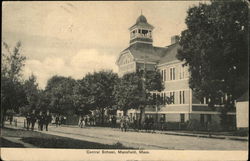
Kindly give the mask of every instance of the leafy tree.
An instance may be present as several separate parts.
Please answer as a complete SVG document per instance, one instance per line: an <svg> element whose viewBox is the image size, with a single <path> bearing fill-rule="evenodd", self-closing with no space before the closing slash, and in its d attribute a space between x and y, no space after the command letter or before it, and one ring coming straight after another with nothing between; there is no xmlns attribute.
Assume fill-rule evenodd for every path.
<svg viewBox="0 0 250 161"><path fill-rule="evenodd" d="M89 96L87 97L88 101L87 105L93 109L98 109L101 113L101 120L103 124L104 122L104 110L105 108L112 109L112 106L115 105L115 98L113 93L114 89L114 87L118 79L118 75L109 70L107 71L94 72L93 74L88 74L82 79L83 85L84 83L85 89L83 90L87 91L87 92Z"/></svg>
<svg viewBox="0 0 250 161"><path fill-rule="evenodd" d="M140 120L142 119L142 115L143 111L147 105L156 105L163 104L163 102L160 97L155 97L155 100L150 92L155 91L161 92L164 88L161 77L160 72L157 70L154 71L147 71L144 75L143 71L139 72L125 74L120 80L115 87L115 98L118 106L120 110L123 110L125 115L127 114L127 110L130 109L140 109Z"/></svg>
<svg viewBox="0 0 250 161"><path fill-rule="evenodd" d="M10 51L10 48L7 43L3 42L3 45L5 50L2 50L2 55L1 76L1 126L4 126L4 123L6 112L9 109L18 112L19 108L24 105L26 101L25 96L24 90L22 84L21 78L22 74L21 74L23 66L24 66L25 57L21 55L21 44L19 41L16 45L13 50L14 51Z"/></svg>
<svg viewBox="0 0 250 161"><path fill-rule="evenodd" d="M38 84L36 82L36 78L33 74L28 78L29 79L25 81L23 87L24 85L24 88L26 96L27 102L27 106L24 107L28 109L24 110L27 112L32 110L36 108L38 101L40 97L39 96Z"/></svg>
<svg viewBox="0 0 250 161"><path fill-rule="evenodd" d="M75 86L73 91L74 93L73 97L74 101L74 105L76 108L76 114L81 115L85 115L90 113L90 111L92 108L91 106L93 101L90 96L91 91L89 90L91 89L86 86L86 83L84 79L80 80L77 80L76 86Z"/></svg>
<svg viewBox="0 0 250 161"><path fill-rule="evenodd" d="M74 105L73 94L74 94L73 89L75 87L76 83L76 81L70 77L54 76L53 77L49 79L46 87L44 92L40 93L42 98L43 98L40 103L40 106L41 110L45 110L49 109L53 112L60 114L71 114L75 113L75 109Z"/></svg>
<svg viewBox="0 0 250 161"><path fill-rule="evenodd" d="M216 104L221 104L221 97L227 95L229 99L224 100L223 104L227 107L222 110L226 113L233 104L234 100L242 95L248 87L248 47L249 43L248 38L248 7L247 2L240 0L233 0L231 1L212 1L211 4L200 4L197 6L190 8L187 13L188 14L186 18L187 30L182 32L180 42L181 48L178 53L178 58L183 61L188 65L191 76L189 83L197 98L201 99L206 96L210 100L209 105L213 107Z"/></svg>

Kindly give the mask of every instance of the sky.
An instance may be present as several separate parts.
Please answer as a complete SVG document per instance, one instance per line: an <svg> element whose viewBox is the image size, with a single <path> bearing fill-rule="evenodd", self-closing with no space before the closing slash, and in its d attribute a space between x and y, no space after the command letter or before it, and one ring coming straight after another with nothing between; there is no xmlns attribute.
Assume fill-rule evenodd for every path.
<svg viewBox="0 0 250 161"><path fill-rule="evenodd" d="M54 75L70 76L76 79L80 79L90 72L110 69L117 73L118 70L115 62L121 51L129 46L129 33L128 28L135 24L137 18L142 14L147 18L148 22L156 28L153 31L153 45L162 47L170 44L171 36L180 34L182 30L186 29L185 20L187 8L200 4L198 1L125 1L121 2L115 1L102 2L94 1L79 1L69 2L65 1L39 2L3 2L2 11L2 41L5 41L9 46L14 47L17 41L21 41L22 45L22 53L26 58L23 74L25 80L32 74L36 76L39 87L42 89L46 86L47 80Z"/></svg>

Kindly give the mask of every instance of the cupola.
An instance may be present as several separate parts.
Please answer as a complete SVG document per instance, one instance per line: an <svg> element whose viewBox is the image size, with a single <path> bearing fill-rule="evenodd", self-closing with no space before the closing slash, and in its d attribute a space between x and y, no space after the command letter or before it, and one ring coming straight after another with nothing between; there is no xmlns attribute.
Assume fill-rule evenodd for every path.
<svg viewBox="0 0 250 161"><path fill-rule="evenodd" d="M154 28L153 26L148 23L146 18L145 16L141 14L137 19L135 24L129 28L130 34L130 45L137 43L140 43L151 44L151 46L153 41L152 36L152 31Z"/></svg>

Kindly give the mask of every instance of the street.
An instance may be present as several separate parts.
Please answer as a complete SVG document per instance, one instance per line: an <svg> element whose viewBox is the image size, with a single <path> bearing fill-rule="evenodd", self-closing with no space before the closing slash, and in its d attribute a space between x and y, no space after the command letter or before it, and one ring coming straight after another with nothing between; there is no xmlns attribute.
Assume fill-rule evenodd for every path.
<svg viewBox="0 0 250 161"><path fill-rule="evenodd" d="M123 144L124 146L137 148L144 149L163 149L186 150L248 150L248 141L238 141L221 139L205 138L194 137L186 136L181 136L161 134L152 133L132 132L122 132L118 129L105 128L99 127L87 127L83 128L73 127L65 127L67 126L60 127L50 126L48 131L44 131L44 133L60 136L73 138L75 139L96 142L104 144L114 144L118 142Z"/></svg>

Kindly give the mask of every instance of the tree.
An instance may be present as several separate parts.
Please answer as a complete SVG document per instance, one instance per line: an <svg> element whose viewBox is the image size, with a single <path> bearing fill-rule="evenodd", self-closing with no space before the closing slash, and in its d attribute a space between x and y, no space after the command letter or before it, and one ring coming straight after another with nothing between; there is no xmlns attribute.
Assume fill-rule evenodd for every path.
<svg viewBox="0 0 250 161"><path fill-rule="evenodd" d="M152 91L156 91L161 92L164 88L161 77L160 72L157 70L153 71L148 71L144 74L143 70L140 72L138 71L134 73L129 73L124 75L120 80L115 87L115 98L119 109L124 111L124 115L127 115L127 110L130 109L140 109L140 118L140 123L142 119L142 115L143 111L147 105L155 105L157 106L160 100L160 97L155 97L157 98L153 99L153 95L151 93ZM160 103L163 104L163 102Z"/></svg>
<svg viewBox="0 0 250 161"><path fill-rule="evenodd" d="M71 77L53 76L53 77L49 79L46 87L44 92L40 93L42 98L43 98L40 103L40 106L43 107L39 110L48 110L48 109L56 113L65 115L68 114L74 114L75 112L74 102L73 97L74 93L73 90L76 84L76 80L72 79Z"/></svg>
<svg viewBox="0 0 250 161"><path fill-rule="evenodd" d="M87 74L82 80L86 89L85 89L89 95L87 99L88 101L88 106L92 108L93 110L96 109L100 111L101 113L101 119L102 125L104 122L104 110L105 108L110 109L112 109L113 105L115 105L115 100L113 92L114 90L115 85L118 79L118 75L109 70L107 71L103 71L95 72L92 74Z"/></svg>
<svg viewBox="0 0 250 161"><path fill-rule="evenodd" d="M81 115L86 115L90 113L90 110L93 108L91 107L93 100L91 99L90 92L91 94L90 87L89 89L86 85L85 79L81 79L83 80L77 80L76 85L73 90L74 95L73 96L74 101L74 105L76 108L76 114Z"/></svg>
<svg viewBox="0 0 250 161"><path fill-rule="evenodd" d="M190 8L187 13L188 14L186 18L187 30L183 31L181 35L180 45L181 47L178 53L178 58L183 61L188 65L191 76L189 83L197 98L202 99L206 96L210 100L209 105L213 107L216 104L224 104L226 108L222 109L225 113L233 106L233 102L244 93L247 88L248 90L248 47L249 43L248 38L248 7L247 2L240 0L234 0L230 1L212 1L211 4L200 4L197 6ZM221 98L226 95L229 98L221 102Z"/></svg>
<svg viewBox="0 0 250 161"><path fill-rule="evenodd" d="M36 108L38 104L38 100L40 99L39 95L38 84L36 82L36 78L33 74L28 78L29 79L25 81L23 87L24 85L24 89L26 96L27 102L27 106L23 107L26 108L28 109L24 109L22 110L28 112L35 109L36 109Z"/></svg>
<svg viewBox="0 0 250 161"><path fill-rule="evenodd" d="M19 41L16 45L13 50L14 51L10 51L10 48L7 43L3 42L3 45L5 50L2 50L2 56L1 77L1 126L4 126L4 122L7 109L12 110L18 112L19 108L24 105L26 101L21 79L22 75L22 69L24 65L25 57L21 55L21 44Z"/></svg>

